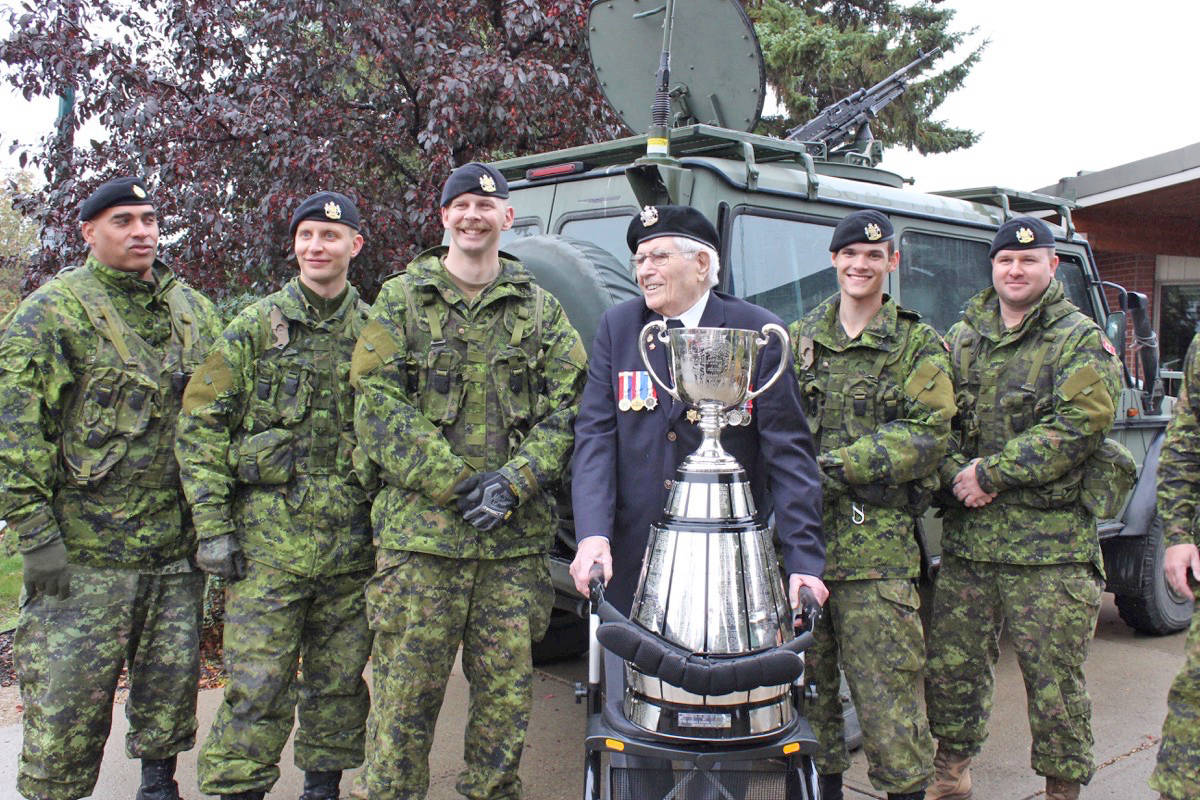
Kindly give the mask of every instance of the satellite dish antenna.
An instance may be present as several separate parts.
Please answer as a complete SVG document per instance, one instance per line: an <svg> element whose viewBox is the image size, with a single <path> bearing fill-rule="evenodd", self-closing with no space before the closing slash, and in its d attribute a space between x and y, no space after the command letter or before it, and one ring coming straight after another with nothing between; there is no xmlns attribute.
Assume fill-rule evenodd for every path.
<svg viewBox="0 0 1200 800"><path fill-rule="evenodd" d="M744 9L734 0L594 0L589 10L588 37L589 56L605 99L628 127L636 132L645 132L651 127L651 106L664 43L663 24L671 6L674 18L670 39L670 128L700 123L751 132L760 120L765 96L765 70L760 45Z"/></svg>

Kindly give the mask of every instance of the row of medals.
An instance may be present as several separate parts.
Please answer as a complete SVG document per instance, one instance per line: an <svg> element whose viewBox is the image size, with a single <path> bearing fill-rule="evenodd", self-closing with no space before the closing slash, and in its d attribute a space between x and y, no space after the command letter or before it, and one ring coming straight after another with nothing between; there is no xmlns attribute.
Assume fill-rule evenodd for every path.
<svg viewBox="0 0 1200 800"><path fill-rule="evenodd" d="M652 395L647 397L621 398L618 402L618 409L623 412L631 411L654 410L658 404L657 398ZM750 424L752 414L741 408L734 408L724 413L724 425L729 426L741 425L745 426ZM701 417L699 410L692 408L685 413L688 421L694 424L698 423Z"/></svg>

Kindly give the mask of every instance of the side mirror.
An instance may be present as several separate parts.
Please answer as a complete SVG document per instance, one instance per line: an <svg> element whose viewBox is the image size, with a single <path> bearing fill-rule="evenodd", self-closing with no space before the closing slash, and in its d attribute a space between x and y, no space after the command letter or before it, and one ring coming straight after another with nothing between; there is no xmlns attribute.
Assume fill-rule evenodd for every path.
<svg viewBox="0 0 1200 800"><path fill-rule="evenodd" d="M1123 361L1126 350L1127 315L1125 311L1115 311L1108 314L1105 325L1105 334L1114 346Z"/></svg>

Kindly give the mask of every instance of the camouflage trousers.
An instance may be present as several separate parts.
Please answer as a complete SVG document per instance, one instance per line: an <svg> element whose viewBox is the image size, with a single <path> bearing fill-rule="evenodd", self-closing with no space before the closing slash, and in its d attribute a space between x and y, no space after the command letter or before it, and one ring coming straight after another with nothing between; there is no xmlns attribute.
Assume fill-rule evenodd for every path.
<svg viewBox="0 0 1200 800"><path fill-rule="evenodd" d="M374 697L368 729L366 783L370 800L424 800L429 784L428 756L433 732L455 657L461 642L463 671L471 687L464 751L466 767L457 780L457 792L473 800L516 800L522 791L518 771L532 704L531 641L545 634L553 599L546 556L538 555L497 560L450 559L410 551L380 550L377 556L377 570L367 587L368 616L375 635L372 666Z"/></svg>
<svg viewBox="0 0 1200 800"><path fill-rule="evenodd" d="M1189 800L1200 796L1200 609L1193 616L1186 644L1186 662L1174 680L1167 697L1168 711L1163 725L1162 740L1155 769L1150 778L1150 787L1171 800Z"/></svg>
<svg viewBox="0 0 1200 800"><path fill-rule="evenodd" d="M125 751L130 758L162 759L193 748L197 723L195 715L199 672L199 634L204 575L197 572L161 575L120 569L71 566L71 596L64 601L45 596L24 597L13 647L24 712L17 790L30 800L75 800L90 794L97 778L110 726L115 691L123 666L128 666L129 694L124 708L129 724Z"/></svg>
<svg viewBox="0 0 1200 800"><path fill-rule="evenodd" d="M305 577L248 560L246 577L227 585L223 654L229 681L210 732L203 743L198 760L199 786L205 794L231 794L253 790L269 790L280 777L279 757L298 715L299 727L294 741L295 763L302 770L330 771L355 768L363 762L365 725L369 704L368 690L362 674L371 649L371 633L367 626L363 588L371 571L367 570L326 577Z"/></svg>
<svg viewBox="0 0 1200 800"><path fill-rule="evenodd" d="M1032 743L1031 766L1037 774L1086 784L1094 773L1091 703L1085 687L1083 668L1097 621L1103 584L1093 565L1078 563L1028 566L974 561L945 555L938 575L932 613L926 685L927 707L932 733L946 749L961 755L977 755L985 740L993 700L994 672L1002 627L1006 625L1025 684Z"/></svg>
<svg viewBox="0 0 1200 800"><path fill-rule="evenodd" d="M814 633L814 645L807 650L807 683L817 686L816 700L808 706L808 717L820 746L814 760L821 774L845 773L851 762L845 745L843 711L840 695L839 663L844 672L860 719L871 784L878 790L897 794L923 790L932 774L933 745L920 693L925 651L918 591L909 579L880 580L829 581L830 595Z"/></svg>

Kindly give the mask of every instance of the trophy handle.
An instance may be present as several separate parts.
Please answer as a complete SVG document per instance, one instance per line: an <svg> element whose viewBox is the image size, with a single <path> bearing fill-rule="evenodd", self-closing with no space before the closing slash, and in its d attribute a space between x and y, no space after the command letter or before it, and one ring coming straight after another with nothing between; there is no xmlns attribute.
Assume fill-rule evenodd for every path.
<svg viewBox="0 0 1200 800"><path fill-rule="evenodd" d="M660 319L645 324L638 337L638 349L643 362L647 369L649 374L654 381L675 400L682 402L675 387L669 387L657 374L650 360L647 349L647 340L653 335L663 342L667 341L664 337L667 327L666 323Z"/></svg>
<svg viewBox="0 0 1200 800"><path fill-rule="evenodd" d="M774 323L767 323L761 330L763 337L757 340L760 347L767 344L771 334L777 335L781 341L782 348L780 362L773 375L759 389L748 391L746 400L753 400L766 391L772 386L789 366L788 352L790 344L789 336L783 327Z"/></svg>

